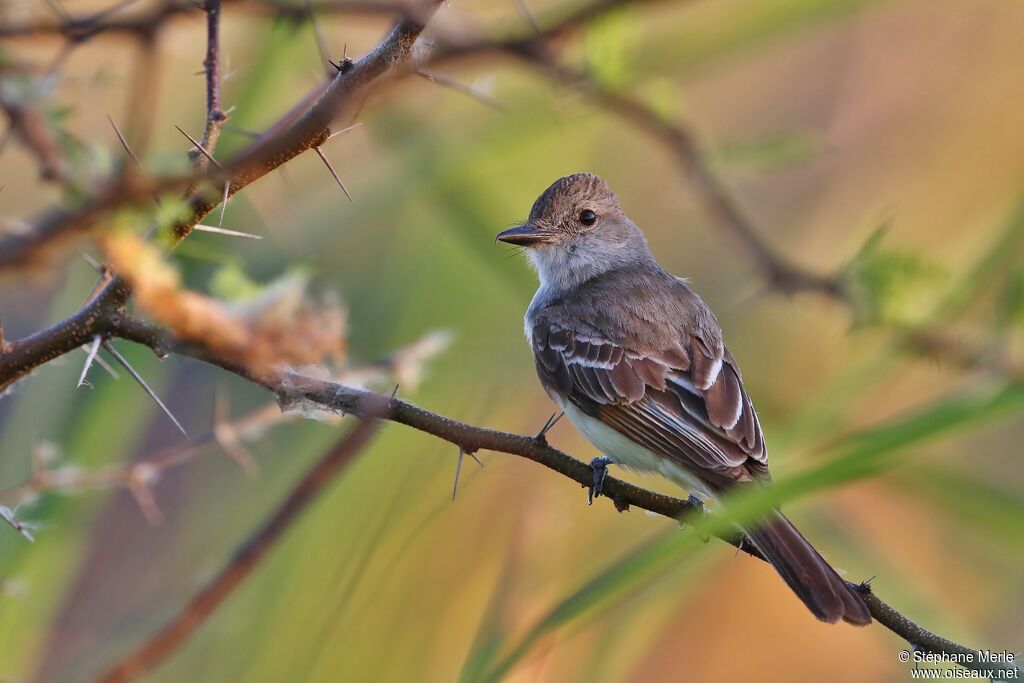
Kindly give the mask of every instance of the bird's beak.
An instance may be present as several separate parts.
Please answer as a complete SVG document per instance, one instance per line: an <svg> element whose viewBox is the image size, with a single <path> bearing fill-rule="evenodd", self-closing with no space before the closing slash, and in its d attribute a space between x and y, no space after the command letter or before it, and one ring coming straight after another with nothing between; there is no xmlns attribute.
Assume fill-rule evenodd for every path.
<svg viewBox="0 0 1024 683"><path fill-rule="evenodd" d="M525 223L508 229L497 235L496 240L515 245L524 246L531 246L546 241L548 234L544 231L529 223Z"/></svg>

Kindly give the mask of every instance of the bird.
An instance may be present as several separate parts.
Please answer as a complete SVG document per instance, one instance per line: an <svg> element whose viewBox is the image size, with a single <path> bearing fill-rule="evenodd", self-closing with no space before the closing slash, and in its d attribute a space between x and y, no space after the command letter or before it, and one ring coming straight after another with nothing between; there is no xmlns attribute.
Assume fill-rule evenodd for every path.
<svg viewBox="0 0 1024 683"><path fill-rule="evenodd" d="M597 488L609 463L660 475L685 489L701 503L717 501L723 494L770 482L765 439L751 399L744 387L738 363L723 341L723 332L714 314L686 280L675 276L658 265L641 230L624 212L617 197L602 178L588 173L578 173L557 179L535 201L526 222L502 231L495 239L524 249L540 283L524 317L524 332L534 354L536 370L544 390L582 434L605 455L593 461ZM763 517L742 527L743 534L819 620L867 625L872 619L863 597L848 585L778 508Z"/></svg>

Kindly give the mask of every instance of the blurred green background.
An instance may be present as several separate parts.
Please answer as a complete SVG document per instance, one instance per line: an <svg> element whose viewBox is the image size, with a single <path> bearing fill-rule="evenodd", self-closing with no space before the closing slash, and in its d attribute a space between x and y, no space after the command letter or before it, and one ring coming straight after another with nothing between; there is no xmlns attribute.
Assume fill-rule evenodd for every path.
<svg viewBox="0 0 1024 683"><path fill-rule="evenodd" d="M307 153L230 201L223 226L265 236L257 242L194 233L174 256L190 287L203 291L240 275L265 283L298 267L312 273L314 291L338 291L348 307L352 362L376 360L438 328L454 336L408 399L473 424L533 433L554 410L535 378L521 320L536 283L520 255L493 242L495 233L525 216L536 196L555 178L582 169L605 176L669 270L688 277L716 311L764 425L776 479L832 463L786 511L829 559L923 625L960 642L1014 650L1024 639L1024 387L1006 378L904 353L893 334L911 325L934 324L964 345L1020 365L1024 294L1024 78L1024 4L1010 0L711 0L630 8L608 15L567 43L564 57L698 131L715 167L777 250L818 273L843 271L862 302L857 313L811 294L788 298L766 291L745 251L704 214L666 151L627 124L513 62L488 59L437 70L489 93L503 112L413 75L374 97L356 118L364 124L324 147L355 199L349 203L316 157ZM878 626L862 629L818 624L769 568L719 542L699 543L664 519L587 502L583 489L514 455L482 453L486 468L464 462L458 498L450 500L457 451L436 439L390 424L258 570L172 659L147 681L452 681L907 680L899 639ZM150 525L125 490L44 496L17 514L38 525L34 545L0 526L0 679L71 682L89 679L168 620L267 515L299 476L340 434L338 426L295 420L273 428L252 445L260 474L249 478L217 447L163 476L153 490L165 519ZM85 469L138 459L181 443L181 437L133 383L92 370L93 388L74 389L83 353L46 365L0 400L0 490L23 483L40 443L56 444L60 465ZM324 74L311 26L232 10L224 16L225 105L235 107L218 155L225 156L292 106ZM134 43L101 37L74 50L50 102L55 122L104 164L121 154L105 116L129 121ZM158 43L147 167L181 171L188 145L172 125L199 134L203 116L203 14L176 19ZM119 346L194 435L210 430L217 391L238 416L271 400L257 388L194 361L156 358L123 342ZM0 309L8 339L23 336L71 313L89 292L96 274L72 251L50 271L0 281ZM61 199L58 191L39 182L32 158L13 143L0 156L3 216L26 216ZM512 32L528 27L514 2L456 1L440 11L440 25ZM388 21L323 15L319 20L332 51L359 55L377 42ZM37 37L4 45L3 60L48 63L62 42ZM549 440L583 460L597 454L564 420ZM36 2L6 2L8 17L48 12ZM543 24L562 4L528 0ZM107 3L63 0L68 11L84 12ZM638 478L641 484L671 492L663 481Z"/></svg>

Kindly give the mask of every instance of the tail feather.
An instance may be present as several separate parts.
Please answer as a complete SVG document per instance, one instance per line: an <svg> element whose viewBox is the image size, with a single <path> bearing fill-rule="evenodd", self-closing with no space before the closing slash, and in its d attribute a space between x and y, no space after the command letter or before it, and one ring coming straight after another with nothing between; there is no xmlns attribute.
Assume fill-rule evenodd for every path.
<svg viewBox="0 0 1024 683"><path fill-rule="evenodd" d="M789 520L777 511L772 518L753 528L743 530L754 545L774 567L790 587L818 619L829 622L836 622L841 619L855 625L868 625L872 620L863 598L848 586L835 571L792 524Z"/></svg>

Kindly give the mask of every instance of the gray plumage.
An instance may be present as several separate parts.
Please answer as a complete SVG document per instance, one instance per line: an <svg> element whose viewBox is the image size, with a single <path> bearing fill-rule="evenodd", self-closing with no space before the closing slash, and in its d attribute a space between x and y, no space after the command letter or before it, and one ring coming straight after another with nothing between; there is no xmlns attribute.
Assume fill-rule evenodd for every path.
<svg viewBox="0 0 1024 683"><path fill-rule="evenodd" d="M725 345L717 319L699 296L683 281L658 266L641 231L623 212L617 199L602 179L589 174L576 174L557 180L536 200L527 223L503 232L498 239L526 247L541 283L525 317L525 333L534 350L537 372L547 393L586 436L613 461L640 470L656 471L704 498L713 498L734 488L768 480L767 455L762 431L736 362ZM818 618L831 622L842 619L855 624L868 624L871 618L861 597L849 588L781 513L776 512L744 532Z"/></svg>

